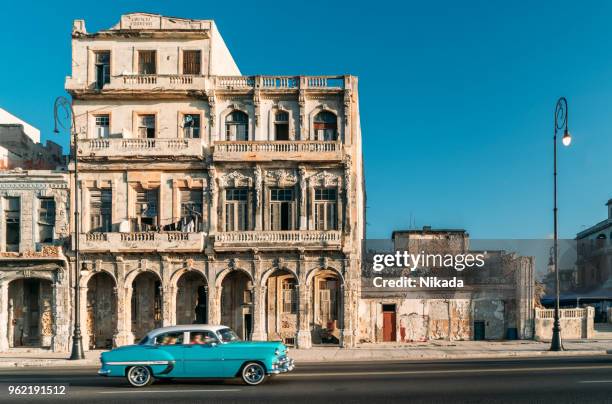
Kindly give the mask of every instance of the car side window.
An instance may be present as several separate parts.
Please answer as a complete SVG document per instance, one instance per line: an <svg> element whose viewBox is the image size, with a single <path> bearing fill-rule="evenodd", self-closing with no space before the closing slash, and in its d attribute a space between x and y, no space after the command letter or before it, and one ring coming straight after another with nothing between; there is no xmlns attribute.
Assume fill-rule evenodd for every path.
<svg viewBox="0 0 612 404"><path fill-rule="evenodd" d="M213 332L209 331L190 331L190 344L206 345L210 345L214 343L218 343L219 342L217 338Z"/></svg>
<svg viewBox="0 0 612 404"><path fill-rule="evenodd" d="M183 344L183 332L170 332L164 333L159 335L155 337L155 345L174 345Z"/></svg>

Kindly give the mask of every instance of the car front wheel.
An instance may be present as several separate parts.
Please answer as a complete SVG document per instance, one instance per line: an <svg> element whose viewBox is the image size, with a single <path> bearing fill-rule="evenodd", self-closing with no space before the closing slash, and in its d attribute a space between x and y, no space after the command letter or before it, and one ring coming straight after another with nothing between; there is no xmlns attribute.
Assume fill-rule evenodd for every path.
<svg viewBox="0 0 612 404"><path fill-rule="evenodd" d="M149 368L145 366L133 366L128 370L127 377L128 382L134 387L144 387L150 385L153 381L153 377L151 372Z"/></svg>
<svg viewBox="0 0 612 404"><path fill-rule="evenodd" d="M253 362L246 364L243 369L241 375L243 380L246 384L254 386L263 383L266 377L265 369L261 364Z"/></svg>

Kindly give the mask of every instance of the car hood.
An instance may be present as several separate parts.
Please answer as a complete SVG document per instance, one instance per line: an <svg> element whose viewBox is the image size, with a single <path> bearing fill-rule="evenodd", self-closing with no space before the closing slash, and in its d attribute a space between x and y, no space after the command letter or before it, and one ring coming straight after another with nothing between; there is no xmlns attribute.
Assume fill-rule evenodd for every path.
<svg viewBox="0 0 612 404"><path fill-rule="evenodd" d="M269 341L232 341L225 344L229 347L237 347L260 348L264 348L275 349L277 348L282 351L285 351L286 349L285 345L281 342Z"/></svg>

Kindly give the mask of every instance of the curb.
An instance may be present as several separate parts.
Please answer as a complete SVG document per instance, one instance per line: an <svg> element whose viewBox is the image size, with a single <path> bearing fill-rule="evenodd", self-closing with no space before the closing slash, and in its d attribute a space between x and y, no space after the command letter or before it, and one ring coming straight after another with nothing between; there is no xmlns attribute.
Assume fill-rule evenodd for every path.
<svg viewBox="0 0 612 404"><path fill-rule="evenodd" d="M570 357L612 355L612 350L605 350L571 350L559 352L542 351L520 352L522 351L499 353L448 353L442 354L434 352L430 353L421 353L413 352L409 355L398 354L389 356L389 352L369 352L370 355L362 355L367 352L354 352L338 351L325 355L313 357L305 351L294 350L290 351L290 356L299 363L313 363L333 361L338 362L364 362L387 361L413 361L446 360L486 359L539 358ZM99 367L99 361L90 359L79 360L57 359L44 359L40 360L0 361L0 369L21 368L60 367Z"/></svg>

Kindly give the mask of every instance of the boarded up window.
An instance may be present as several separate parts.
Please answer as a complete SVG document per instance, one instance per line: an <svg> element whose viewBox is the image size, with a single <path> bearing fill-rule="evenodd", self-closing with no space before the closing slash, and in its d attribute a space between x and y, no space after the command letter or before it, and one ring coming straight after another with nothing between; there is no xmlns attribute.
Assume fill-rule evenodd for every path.
<svg viewBox="0 0 612 404"><path fill-rule="evenodd" d="M110 117L107 113L103 115L96 115L95 118L95 134L94 134L96 138L109 138L109 131Z"/></svg>
<svg viewBox="0 0 612 404"><path fill-rule="evenodd" d="M336 115L328 111L322 111L315 116L314 120L315 140L324 141L334 141L338 139L337 132L337 119Z"/></svg>
<svg viewBox="0 0 612 404"><path fill-rule="evenodd" d="M248 141L248 118L247 114L241 111L234 111L228 115L226 119L226 141Z"/></svg>
<svg viewBox="0 0 612 404"><path fill-rule="evenodd" d="M142 75L151 74L156 74L156 51L152 50L144 50L138 52L138 73Z"/></svg>
<svg viewBox="0 0 612 404"><path fill-rule="evenodd" d="M183 74L188 75L201 75L201 51L197 50L187 50L183 52Z"/></svg>
<svg viewBox="0 0 612 404"><path fill-rule="evenodd" d="M200 138L200 114L185 114L183 117L183 128L184 138Z"/></svg>

